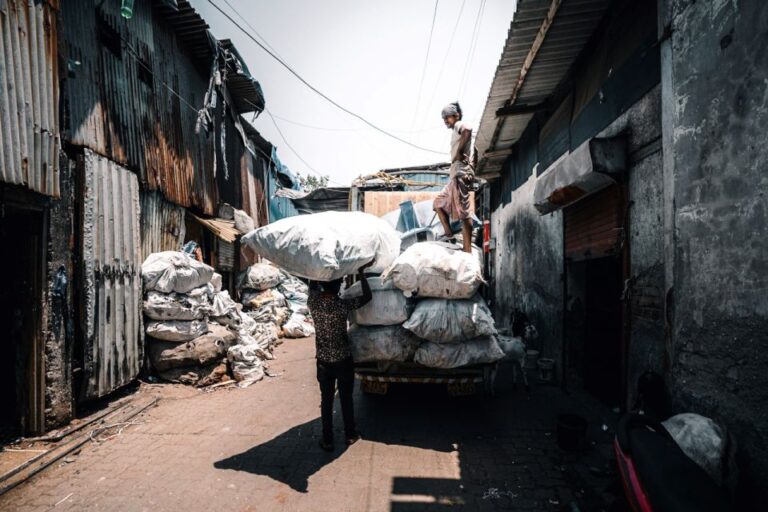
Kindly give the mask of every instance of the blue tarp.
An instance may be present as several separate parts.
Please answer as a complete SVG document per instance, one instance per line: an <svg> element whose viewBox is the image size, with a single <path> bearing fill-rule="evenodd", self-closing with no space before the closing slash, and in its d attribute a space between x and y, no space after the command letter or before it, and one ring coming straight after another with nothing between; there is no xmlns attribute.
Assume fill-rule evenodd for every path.
<svg viewBox="0 0 768 512"><path fill-rule="evenodd" d="M299 180L290 170L287 166L283 165L277 155L276 149L273 146L271 157L273 165L270 166L268 180L269 214L269 222L273 222L288 217L300 214L291 200L286 197L279 197L275 195L279 187L289 188L295 190L300 190Z"/></svg>

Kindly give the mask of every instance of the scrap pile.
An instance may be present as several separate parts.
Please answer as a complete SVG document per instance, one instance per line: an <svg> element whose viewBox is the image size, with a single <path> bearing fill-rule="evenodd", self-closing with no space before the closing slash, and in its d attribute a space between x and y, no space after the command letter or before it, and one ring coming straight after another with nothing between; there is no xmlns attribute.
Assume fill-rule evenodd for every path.
<svg viewBox="0 0 768 512"><path fill-rule="evenodd" d="M496 338L497 332L490 310L477 292L483 280L479 261L475 256L464 252L454 245L441 242L422 242L409 246L382 276L370 279L373 297L369 304L353 313L349 335L354 358L358 362L374 362L383 361L398 362L413 361L427 367L447 369L499 361L505 356ZM358 283L345 291L345 295L351 297L362 293Z"/></svg>
<svg viewBox="0 0 768 512"><path fill-rule="evenodd" d="M268 263L256 263L241 273L238 279L237 286L240 291L241 301L245 309L244 314L257 323L267 326L274 326L274 331L278 337L298 338L311 336L315 333L307 305L308 297L308 286L298 279Z"/></svg>
<svg viewBox="0 0 768 512"><path fill-rule="evenodd" d="M151 254L141 266L145 293L144 308L146 333L148 337L148 355L153 368L163 380L199 386L206 386L234 378L245 386L264 377L264 360L272 359L271 350L277 338L277 333L265 328L240 311L241 306L234 302L227 291L221 289L221 277L210 267L181 252L169 251Z"/></svg>

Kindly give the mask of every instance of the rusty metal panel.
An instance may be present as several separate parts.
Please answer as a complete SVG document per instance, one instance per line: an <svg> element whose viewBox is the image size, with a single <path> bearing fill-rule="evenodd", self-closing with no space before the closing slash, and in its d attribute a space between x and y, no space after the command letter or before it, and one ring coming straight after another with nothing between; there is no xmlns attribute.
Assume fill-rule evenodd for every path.
<svg viewBox="0 0 768 512"><path fill-rule="evenodd" d="M142 261L152 253L171 250L178 250L184 243L186 229L185 224L185 209L166 201L159 192L151 192L145 191L140 194L141 198L141 257Z"/></svg>
<svg viewBox="0 0 768 512"><path fill-rule="evenodd" d="M597 258L617 254L620 249L622 230L622 218L621 199L618 187L614 185L580 201L564 210L564 248L565 256L574 260Z"/></svg>
<svg viewBox="0 0 768 512"><path fill-rule="evenodd" d="M231 271L235 270L235 244L230 242L225 241L217 237L216 242L217 251L216 256L216 268L225 271Z"/></svg>
<svg viewBox="0 0 768 512"><path fill-rule="evenodd" d="M123 167L86 149L82 167L83 187L81 229L82 273L83 277L82 331L84 338L85 385L84 394L86 398L100 397L128 383L138 375L142 359L143 336L140 314L142 285L140 276L141 254L139 186L137 176Z"/></svg>
<svg viewBox="0 0 768 512"><path fill-rule="evenodd" d="M60 193L58 161L59 134L57 22L58 1L34 2L23 0L4 0L0 5L0 101L0 181L23 186L45 195L58 197Z"/></svg>
<svg viewBox="0 0 768 512"><path fill-rule="evenodd" d="M64 53L69 69L64 86L65 112L64 137L73 144L88 148L137 173L144 189L161 191L168 201L212 215L218 202L213 157L213 136L202 130L196 134L196 122L208 85L208 73L202 71L198 61L202 57L188 49L167 16L153 8L153 2L136 2L132 20L124 20L119 13L120 3L92 0L68 3L61 16ZM200 26L204 36L208 38L205 26Z"/></svg>

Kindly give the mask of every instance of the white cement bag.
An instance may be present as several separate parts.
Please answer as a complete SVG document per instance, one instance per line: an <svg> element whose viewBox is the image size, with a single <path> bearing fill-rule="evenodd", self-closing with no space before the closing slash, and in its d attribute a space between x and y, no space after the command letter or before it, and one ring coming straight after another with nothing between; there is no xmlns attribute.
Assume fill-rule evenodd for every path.
<svg viewBox="0 0 768 512"><path fill-rule="evenodd" d="M257 263L252 265L238 275L237 284L237 289L248 289L261 291L276 287L282 280L282 276L279 269L271 265L264 263Z"/></svg>
<svg viewBox="0 0 768 512"><path fill-rule="evenodd" d="M297 313L293 313L286 323L282 327L284 336L288 338L302 338L311 336L315 334L315 330L314 325L308 322L306 316Z"/></svg>
<svg viewBox="0 0 768 512"><path fill-rule="evenodd" d="M367 279L372 293L372 299L368 304L350 313L350 321L359 325L400 325L408 319L412 308L401 290L397 289L391 281L382 282L381 277L372 277ZM347 299L362 296L362 284L357 282L343 291L342 298Z"/></svg>
<svg viewBox="0 0 768 512"><path fill-rule="evenodd" d="M413 361L428 367L448 369L472 365L494 363L504 358L505 354L494 337L488 337L457 344L440 344L428 342L422 343L416 351Z"/></svg>
<svg viewBox="0 0 768 512"><path fill-rule="evenodd" d="M212 303L210 315L217 317L226 315L229 313L237 311L237 305L231 298L228 291L224 290L219 292L214 295Z"/></svg>
<svg viewBox="0 0 768 512"><path fill-rule="evenodd" d="M400 241L398 232L378 217L360 212L324 212L316 214L289 217L259 228L244 236L242 240L260 255L274 262L292 274L312 280L329 281L356 273L359 268L375 259L375 265L368 270L373 273L381 272L390 265L398 255Z"/></svg>
<svg viewBox="0 0 768 512"><path fill-rule="evenodd" d="M724 429L708 417L703 416L693 413L681 413L661 422L684 453L706 471L718 485L722 485L724 480L724 470L729 463L727 451L727 435Z"/></svg>
<svg viewBox="0 0 768 512"><path fill-rule="evenodd" d="M364 326L352 325L348 331L348 335L353 358L355 362L371 362L384 361L403 362L412 360L416 350L421 342L417 337L399 325L381 326Z"/></svg>
<svg viewBox="0 0 768 512"><path fill-rule="evenodd" d="M185 293L195 288L208 284L213 276L213 268L183 253L175 251L151 253L142 264L141 270L145 290L153 290L165 293L177 292Z"/></svg>
<svg viewBox="0 0 768 512"><path fill-rule="evenodd" d="M391 279L396 287L404 291L407 296L414 295L421 297L430 297L452 299L466 299L472 297L483 282L481 267L476 257L459 249L458 246L441 242L421 242L411 246L402 253L381 277L385 280Z"/></svg>
<svg viewBox="0 0 768 512"><path fill-rule="evenodd" d="M150 320L190 320L201 319L205 317L210 309L211 305L206 294L191 295L174 293L168 294L153 291L149 291L143 304L143 312Z"/></svg>
<svg viewBox="0 0 768 512"><path fill-rule="evenodd" d="M402 325L419 337L435 343L457 343L483 336L492 336L497 334L494 321L491 313L484 300L478 295L472 299L466 300L426 299L418 301L414 310L409 319Z"/></svg>
<svg viewBox="0 0 768 512"><path fill-rule="evenodd" d="M262 349L253 343L249 345L236 345L228 349L227 356L234 378L239 382L241 387L245 387L262 379L265 374L264 366L262 360Z"/></svg>
<svg viewBox="0 0 768 512"><path fill-rule="evenodd" d="M171 320L166 321L152 321L147 323L146 328L146 333L153 338L160 340L174 342L184 342L192 340L207 333L208 331L208 323L204 320L179 321Z"/></svg>
<svg viewBox="0 0 768 512"><path fill-rule="evenodd" d="M286 307L286 302L285 298L280 292L275 289L270 289L260 292L253 292L247 291L242 293L241 301L244 305L253 309L259 309L265 306L272 306L273 308Z"/></svg>

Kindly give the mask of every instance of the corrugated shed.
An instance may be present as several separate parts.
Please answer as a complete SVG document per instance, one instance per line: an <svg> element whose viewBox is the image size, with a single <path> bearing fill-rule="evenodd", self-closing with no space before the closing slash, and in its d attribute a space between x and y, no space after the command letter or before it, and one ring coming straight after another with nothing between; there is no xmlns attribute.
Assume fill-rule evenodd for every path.
<svg viewBox="0 0 768 512"><path fill-rule="evenodd" d="M551 96L567 74L575 60L604 16L610 0L519 0L517 8L482 116L475 143L479 154L478 175L492 175L499 172L514 143L519 139L536 110ZM546 34L532 62L525 64L539 33L546 27ZM504 107L519 107L519 113L513 115L497 116L497 110ZM547 15L554 10L555 14L550 26L546 26Z"/></svg>
<svg viewBox="0 0 768 512"><path fill-rule="evenodd" d="M100 397L128 383L138 375L142 359L143 335L140 314L142 290L140 270L141 261L140 212L139 186L136 175L117 164L86 149L83 159L82 172L83 179L81 255L82 259L83 297L81 325L84 339L85 398Z"/></svg>
<svg viewBox="0 0 768 512"><path fill-rule="evenodd" d="M0 108L0 181L20 185L49 196L58 197L60 193L58 162L59 132L57 21L58 1L0 0Z"/></svg>
<svg viewBox="0 0 768 512"><path fill-rule="evenodd" d="M268 222L268 207L264 184L264 176L270 171L268 170L269 162L258 151L256 157L247 152L243 154L241 165L242 203L241 207L256 223L257 227L266 225Z"/></svg>
<svg viewBox="0 0 768 512"><path fill-rule="evenodd" d="M68 63L68 73L62 98L65 103L65 137L71 143L91 149L138 173L145 189L161 191L170 202L213 214L218 201L214 168L213 136L202 130L195 134L198 112L202 106L208 86L208 74L201 71L202 47L187 48L184 37L198 37L201 30L207 34L198 16L189 34L180 28L181 19L174 18L174 26L153 8L151 2L136 2L133 17L127 21L119 15L120 2L91 1L69 2L61 15L65 57Z"/></svg>
<svg viewBox="0 0 768 512"><path fill-rule="evenodd" d="M185 241L185 209L166 201L159 192L141 192L141 255L142 261L152 253L179 249Z"/></svg>

